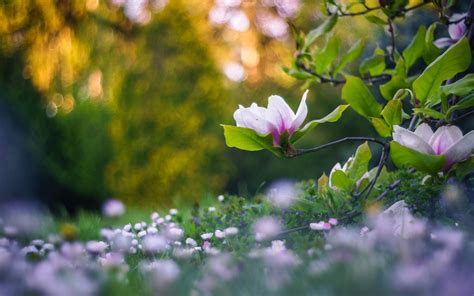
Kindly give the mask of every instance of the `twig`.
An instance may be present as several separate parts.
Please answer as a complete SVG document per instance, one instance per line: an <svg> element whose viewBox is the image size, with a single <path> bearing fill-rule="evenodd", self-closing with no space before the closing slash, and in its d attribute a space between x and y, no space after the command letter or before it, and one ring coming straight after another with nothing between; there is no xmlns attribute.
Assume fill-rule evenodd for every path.
<svg viewBox="0 0 474 296"><path fill-rule="evenodd" d="M303 155L305 154L319 151L329 147L335 145L345 142L354 142L365 141L375 143L382 146L383 150L379 162L376 174L367 187L363 190L355 195L355 197L358 197L365 193L367 198L374 187L381 173L383 167L388 158L389 152L390 147L388 143L374 138L366 137L346 137L326 144L321 145L317 147L306 149L298 149L295 154L289 155L286 157L293 157Z"/></svg>
<svg viewBox="0 0 474 296"><path fill-rule="evenodd" d="M397 179L387 187L387 189L376 198L375 201L379 201L383 199L390 191L396 188L400 184L402 180L401 179ZM414 173L416 170L413 168L412 168L408 170L408 173Z"/></svg>
<svg viewBox="0 0 474 296"><path fill-rule="evenodd" d="M423 2L418 4L411 7L405 8L404 8L400 11L406 12L411 11L428 4L432 2L431 0L426 0Z"/></svg>
<svg viewBox="0 0 474 296"><path fill-rule="evenodd" d="M450 121L450 123L455 123L462 119L471 115L474 114L474 110L472 110L468 112L461 115Z"/></svg>
<svg viewBox="0 0 474 296"><path fill-rule="evenodd" d="M381 9L383 7L379 6L375 7L370 7L364 2L360 4L362 4L366 10L358 12L344 12L339 6L338 9L338 15L339 17L352 16L357 16L364 15L372 11Z"/></svg>
<svg viewBox="0 0 474 296"><path fill-rule="evenodd" d="M370 12L384 8L382 6L370 7L365 2L359 3L364 6L365 10L357 12L347 12L343 11L339 6L337 12L337 13L339 17L353 16L357 16L364 15ZM405 8L398 10L399 14L403 12L408 12L416 9L432 2L429 0L427 0L422 3L415 5L411 7Z"/></svg>
<svg viewBox="0 0 474 296"><path fill-rule="evenodd" d="M306 226L301 226L286 230L280 232L277 236L277 237L288 234L290 233L299 231L309 229L309 225L304 225Z"/></svg>
<svg viewBox="0 0 474 296"><path fill-rule="evenodd" d="M389 155L390 146L386 145L383 146L382 154L380 158L376 174L372 180L367 187L366 187L359 193L356 195L358 196L362 195L366 190L367 192L367 198L374 187L382 171L383 167L387 160Z"/></svg>
<svg viewBox="0 0 474 296"><path fill-rule="evenodd" d="M319 151L331 146L345 142L355 142L366 141L379 144L383 147L387 146L389 144L385 142L384 141L369 137L346 137L341 139L321 145L313 148L305 149L298 149L294 155L289 156L289 157L293 157L303 155L305 154Z"/></svg>
<svg viewBox="0 0 474 296"><path fill-rule="evenodd" d="M391 42L390 58L395 64L395 52L396 48L395 39L395 33L394 26L392 18L389 17L388 20L389 31Z"/></svg>
<svg viewBox="0 0 474 296"><path fill-rule="evenodd" d="M413 115L413 117L412 117L408 127L408 130L413 131L414 128L418 117L416 116L418 115Z"/></svg>
<svg viewBox="0 0 474 296"><path fill-rule="evenodd" d="M338 85L343 84L347 81L344 79L336 79L319 74L307 67L301 62L297 62L297 67L306 72L319 79L321 83L331 83L335 85ZM389 81L391 79L391 75L389 74L380 74L380 75L361 77L361 79L369 83L381 83Z"/></svg>

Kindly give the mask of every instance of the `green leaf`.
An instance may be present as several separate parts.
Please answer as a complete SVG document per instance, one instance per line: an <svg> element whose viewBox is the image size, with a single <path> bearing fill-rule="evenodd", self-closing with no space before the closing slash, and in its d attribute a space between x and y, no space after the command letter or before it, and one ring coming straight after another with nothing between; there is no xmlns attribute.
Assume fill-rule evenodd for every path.
<svg viewBox="0 0 474 296"><path fill-rule="evenodd" d="M441 53L441 49L440 49L434 45L434 32L436 28L436 23L433 23L428 29L426 32L424 50L422 55L424 60L427 64L429 64L435 60Z"/></svg>
<svg viewBox="0 0 474 296"><path fill-rule="evenodd" d="M409 87L410 86L407 80L407 76L406 72L405 61L402 59L398 59L397 63L391 79L386 83L380 86L379 88L382 95L386 100L391 100L398 90Z"/></svg>
<svg viewBox="0 0 474 296"><path fill-rule="evenodd" d="M318 180L318 191L319 193L323 193L327 191L328 186L328 182L329 180L326 174L324 172Z"/></svg>
<svg viewBox="0 0 474 296"><path fill-rule="evenodd" d="M389 137L391 136L392 128L383 120L379 118L375 117L372 117L368 119L370 120L370 121L380 136L385 137Z"/></svg>
<svg viewBox="0 0 474 296"><path fill-rule="evenodd" d="M368 170L370 161L372 157L371 151L367 142L365 142L358 147L354 156L354 158L347 171L348 177L355 182L361 178Z"/></svg>
<svg viewBox="0 0 474 296"><path fill-rule="evenodd" d="M455 169L456 173L456 177L461 180L470 173L474 171L474 156L469 157L466 161L456 164Z"/></svg>
<svg viewBox="0 0 474 296"><path fill-rule="evenodd" d="M381 114L385 121L391 127L395 126L393 125L398 125L402 123L402 102L399 100L395 99L388 102L382 111Z"/></svg>
<svg viewBox="0 0 474 296"><path fill-rule="evenodd" d="M359 114L366 117L378 117L380 113L381 109L381 105L377 102L372 94L364 83L359 77L347 75L346 78L346 82L342 89L342 98L349 103L354 110Z"/></svg>
<svg viewBox="0 0 474 296"><path fill-rule="evenodd" d="M370 22L374 24L383 26L388 24L389 23L385 20L375 15L369 15L364 17Z"/></svg>
<svg viewBox="0 0 474 296"><path fill-rule="evenodd" d="M406 166L415 168L419 171L426 172L426 173L435 174L441 170L444 164L445 160L445 155L435 155L425 154L406 147L394 141L390 142L391 154L391 158L395 165L400 168Z"/></svg>
<svg viewBox="0 0 474 296"><path fill-rule="evenodd" d="M336 35L332 35L329 39L324 49L320 51L315 54L315 60L317 73L322 74L326 73L333 62L337 57L339 52L340 46L340 39Z"/></svg>
<svg viewBox="0 0 474 296"><path fill-rule="evenodd" d="M318 125L322 123L330 122L334 122L338 121L341 117L343 113L347 108L350 105L340 105L336 108L330 113L324 117L323 118L314 120L309 122L302 128L296 131L292 136L290 140L291 143L295 143L302 137Z"/></svg>
<svg viewBox="0 0 474 296"><path fill-rule="evenodd" d="M423 114L435 119L445 119L445 115L435 110L428 108L415 108L413 109L416 115L417 114Z"/></svg>
<svg viewBox="0 0 474 296"><path fill-rule="evenodd" d="M283 67L284 72L285 72L292 77L297 79L299 80L303 80L314 79L315 77L311 74L304 71L302 71L294 69L290 69L285 67L284 69Z"/></svg>
<svg viewBox="0 0 474 296"><path fill-rule="evenodd" d="M374 51L374 54L370 57L366 59L360 64L359 69L361 75L365 75L369 73L373 76L381 74L385 69L386 68L385 59L385 54L383 50L377 47Z"/></svg>
<svg viewBox="0 0 474 296"><path fill-rule="evenodd" d="M459 102L457 104L452 106L447 110L446 114L446 118L450 118L450 115L455 111L469 108L474 107L474 93L471 94L465 97Z"/></svg>
<svg viewBox="0 0 474 296"><path fill-rule="evenodd" d="M425 102L430 100L430 98L434 97L442 82L452 77L458 73L465 71L469 66L471 62L471 55L469 43L466 38L463 38L445 52L429 65L419 77L414 81L413 86L417 99L424 104Z"/></svg>
<svg viewBox="0 0 474 296"><path fill-rule="evenodd" d="M234 147L242 150L251 151L259 151L265 149L270 151L279 157L281 154L278 148L274 147L272 143L273 143L272 134L264 135L259 135L252 129L234 126L226 125L222 125L224 129L224 134L227 146L230 147Z"/></svg>
<svg viewBox="0 0 474 296"><path fill-rule="evenodd" d="M403 52L402 54L404 58L405 62L405 66L407 71L423 54L425 44L426 28L422 25L418 30L415 36L412 41Z"/></svg>
<svg viewBox="0 0 474 296"><path fill-rule="evenodd" d="M352 191L352 189L355 183L341 170L336 170L332 173L331 178L331 185L337 188L348 191Z"/></svg>
<svg viewBox="0 0 474 296"><path fill-rule="evenodd" d="M453 83L448 85L442 86L442 92L447 95L452 94L456 95L457 96L463 96L469 94L469 93L474 91L474 73L470 73L461 79Z"/></svg>
<svg viewBox="0 0 474 296"><path fill-rule="evenodd" d="M357 59L362 55L364 47L364 43L362 40L358 40L348 51L342 58L341 60L335 68L334 72L334 76L335 75L345 68L345 66L349 63Z"/></svg>
<svg viewBox="0 0 474 296"><path fill-rule="evenodd" d="M331 31L337 22L337 14L333 14L322 23L321 25L314 29L309 32L306 38L306 41L305 48L307 48L313 44L319 37Z"/></svg>

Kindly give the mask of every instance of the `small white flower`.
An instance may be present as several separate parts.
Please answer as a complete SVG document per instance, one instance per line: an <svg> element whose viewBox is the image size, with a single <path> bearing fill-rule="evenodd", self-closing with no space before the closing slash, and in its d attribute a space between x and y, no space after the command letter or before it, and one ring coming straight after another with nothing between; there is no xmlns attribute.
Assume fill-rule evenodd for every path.
<svg viewBox="0 0 474 296"><path fill-rule="evenodd" d="M175 240L179 239L184 235L184 231L182 229L178 228L170 228L168 231L169 235Z"/></svg>
<svg viewBox="0 0 474 296"><path fill-rule="evenodd" d="M216 210L216 208L214 207L209 207L208 210L210 212L215 212Z"/></svg>
<svg viewBox="0 0 474 296"><path fill-rule="evenodd" d="M134 229L137 231L140 231L142 228L142 224L141 223L137 223L134 225Z"/></svg>
<svg viewBox="0 0 474 296"><path fill-rule="evenodd" d="M186 244L194 247L197 246L197 242L193 239L191 238L187 238L185 242L186 242Z"/></svg>
<svg viewBox="0 0 474 296"><path fill-rule="evenodd" d="M108 199L104 204L102 210L104 216L111 217L117 217L123 215L125 212L125 206L121 201L114 199Z"/></svg>
<svg viewBox="0 0 474 296"><path fill-rule="evenodd" d="M148 227L147 229L147 233L150 234L157 234L158 232L157 228L153 227Z"/></svg>
<svg viewBox="0 0 474 296"><path fill-rule="evenodd" d="M205 234L201 234L201 238L205 240L211 239L213 237L213 233L203 233Z"/></svg>
<svg viewBox="0 0 474 296"><path fill-rule="evenodd" d="M279 221L273 217L267 216L268 217L263 217L257 220L253 225L253 230L255 235L255 239L258 241L267 240L272 238L278 235L281 231L281 225Z"/></svg>
<svg viewBox="0 0 474 296"><path fill-rule="evenodd" d="M159 214L157 212L153 212L151 215L151 220L154 221L158 219L159 218Z"/></svg>
<svg viewBox="0 0 474 296"><path fill-rule="evenodd" d="M224 231L227 237L228 236L232 236L238 234L239 231L238 228L234 227L229 227L224 230Z"/></svg>
<svg viewBox="0 0 474 296"><path fill-rule="evenodd" d="M86 248L89 252L94 253L102 253L108 248L108 244L102 241L90 241L86 243Z"/></svg>
<svg viewBox="0 0 474 296"><path fill-rule="evenodd" d="M39 239L35 239L37 240L33 240L31 243L31 245L33 245L37 247L41 247L44 243L44 241Z"/></svg>
<svg viewBox="0 0 474 296"><path fill-rule="evenodd" d="M134 239L131 241L131 245L133 246L137 246L138 244L138 240Z"/></svg>
<svg viewBox="0 0 474 296"><path fill-rule="evenodd" d="M338 220L335 218L330 218L328 221L329 224L334 225L332 226L338 225Z"/></svg>
<svg viewBox="0 0 474 296"><path fill-rule="evenodd" d="M321 221L317 223L310 223L310 228L313 230L329 230L331 228L331 224L328 223L323 221Z"/></svg>
<svg viewBox="0 0 474 296"><path fill-rule="evenodd" d="M225 232L220 230L216 230L215 232L215 236L220 239L225 238L226 234Z"/></svg>
<svg viewBox="0 0 474 296"><path fill-rule="evenodd" d="M129 224L127 224L123 227L123 231L124 230L128 232L130 232L132 228L132 226L129 222Z"/></svg>
<svg viewBox="0 0 474 296"><path fill-rule="evenodd" d="M146 231L141 231L137 234L138 236L138 237L142 238L143 237L147 234Z"/></svg>
<svg viewBox="0 0 474 296"><path fill-rule="evenodd" d="M172 219L171 215L166 215L165 218L166 221L170 221Z"/></svg>
<svg viewBox="0 0 474 296"><path fill-rule="evenodd" d="M217 198L219 202L223 202L225 198L224 195L219 195Z"/></svg>
<svg viewBox="0 0 474 296"><path fill-rule="evenodd" d="M170 215L174 215L173 216L178 214L178 210L173 208L169 210Z"/></svg>
<svg viewBox="0 0 474 296"><path fill-rule="evenodd" d="M160 218L162 217L158 218L156 221L156 224L160 225L164 223L165 222L164 218Z"/></svg>
<svg viewBox="0 0 474 296"><path fill-rule="evenodd" d="M137 253L137 249L136 248L132 246L132 247L129 248L129 253L132 254L136 254Z"/></svg>
<svg viewBox="0 0 474 296"><path fill-rule="evenodd" d="M46 243L42 246L42 250L47 251L53 251L54 249L54 245L50 243Z"/></svg>
<svg viewBox="0 0 474 296"><path fill-rule="evenodd" d="M144 251L152 253L160 252L166 250L168 247L167 241L164 237L157 235L147 235L143 240L142 246Z"/></svg>

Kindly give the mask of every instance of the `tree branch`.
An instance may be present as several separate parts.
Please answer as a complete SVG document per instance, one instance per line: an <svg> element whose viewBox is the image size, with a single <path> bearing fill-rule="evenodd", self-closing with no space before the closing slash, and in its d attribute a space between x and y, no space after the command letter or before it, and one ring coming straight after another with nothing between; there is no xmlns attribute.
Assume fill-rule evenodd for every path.
<svg viewBox="0 0 474 296"><path fill-rule="evenodd" d="M318 78L319 79L321 83L331 83L335 85L338 85L343 84L347 81L344 79L336 79L319 74L309 68L301 62L297 62L296 64L298 68L311 75ZM387 82L393 77L389 74L380 74L380 75L361 77L361 79L368 83L382 83Z"/></svg>

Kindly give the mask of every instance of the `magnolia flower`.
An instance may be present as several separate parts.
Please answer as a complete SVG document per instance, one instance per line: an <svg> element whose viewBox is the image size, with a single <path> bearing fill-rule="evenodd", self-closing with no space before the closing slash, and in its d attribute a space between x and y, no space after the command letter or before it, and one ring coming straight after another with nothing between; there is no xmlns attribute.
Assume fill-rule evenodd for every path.
<svg viewBox="0 0 474 296"><path fill-rule="evenodd" d="M425 154L440 155L445 155L446 158L443 169L446 171L454 164L464 160L470 156L474 148L474 131L471 131L467 134L463 136L462 130L455 126L443 126L439 128L433 133L433 132L429 125L423 123L413 132L399 126L394 126L393 140L402 145Z"/></svg>
<svg viewBox="0 0 474 296"><path fill-rule="evenodd" d="M272 133L273 139L273 145L276 146L280 145L281 136L287 132L289 137L302 125L307 115L308 110L307 109L306 100L308 89L304 94L302 98L296 114L292 110L282 97L275 95L270 96L268 99L268 104L267 108L261 107L254 103L248 108L239 105L239 109L235 111L234 118L238 127L243 127L252 129L259 134L264 135Z"/></svg>
<svg viewBox="0 0 474 296"><path fill-rule="evenodd" d="M434 43L438 48L442 48L451 46L459 40L465 35L467 31L467 27L464 20L459 21L461 19L467 16L467 14L453 14L449 21L453 22L457 22L449 25L448 30L448 31L450 38L446 37L435 40Z"/></svg>

